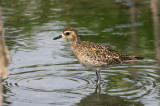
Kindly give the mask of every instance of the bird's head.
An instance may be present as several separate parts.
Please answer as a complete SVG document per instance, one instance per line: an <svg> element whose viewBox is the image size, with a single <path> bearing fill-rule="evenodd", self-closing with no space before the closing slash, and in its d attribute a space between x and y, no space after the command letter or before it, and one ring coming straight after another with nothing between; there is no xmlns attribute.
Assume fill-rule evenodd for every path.
<svg viewBox="0 0 160 106"><path fill-rule="evenodd" d="M56 39L64 38L68 40L69 41L75 41L79 39L77 32L74 28L70 27L68 27L63 30L62 35L60 35L54 38L53 40L58 40Z"/></svg>

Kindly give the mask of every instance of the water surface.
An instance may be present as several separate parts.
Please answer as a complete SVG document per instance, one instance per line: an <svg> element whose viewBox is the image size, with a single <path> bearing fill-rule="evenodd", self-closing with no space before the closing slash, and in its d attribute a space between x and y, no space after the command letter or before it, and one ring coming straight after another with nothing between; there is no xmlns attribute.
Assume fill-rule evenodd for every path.
<svg viewBox="0 0 160 106"><path fill-rule="evenodd" d="M101 0L97 2L92 0L88 1L84 0L74 0L76 1L65 0L0 0L4 24L6 42L10 51L11 61L9 66L10 76L3 82L4 92L4 98L3 102L4 106L61 106L59 105L66 106L76 105L83 106L91 106L93 105L98 106L102 105L113 106L127 106L131 105L140 106L160 106L160 47L159 18L159 3L154 3L154 0L108 0ZM82 67L71 52L67 41L63 39L53 41L54 37L61 34L63 28L67 27L71 26L76 28L82 40L87 40L103 44L117 50L122 53L131 55L140 56L145 58L143 62L128 63L106 69L101 71L102 79L101 89L96 89L95 82L96 77L94 71Z"/></svg>

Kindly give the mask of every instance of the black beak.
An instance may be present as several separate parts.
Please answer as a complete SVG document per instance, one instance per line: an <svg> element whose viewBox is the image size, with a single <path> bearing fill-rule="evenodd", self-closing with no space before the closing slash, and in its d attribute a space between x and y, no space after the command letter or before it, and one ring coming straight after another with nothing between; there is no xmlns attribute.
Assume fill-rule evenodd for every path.
<svg viewBox="0 0 160 106"><path fill-rule="evenodd" d="M55 40L62 38L62 35L60 35L54 38L52 39Z"/></svg>

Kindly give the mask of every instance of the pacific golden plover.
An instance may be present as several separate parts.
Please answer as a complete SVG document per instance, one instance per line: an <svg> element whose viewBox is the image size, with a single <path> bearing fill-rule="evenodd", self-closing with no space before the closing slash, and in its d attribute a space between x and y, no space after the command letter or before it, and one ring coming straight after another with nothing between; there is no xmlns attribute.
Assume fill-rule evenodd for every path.
<svg viewBox="0 0 160 106"><path fill-rule="evenodd" d="M71 50L73 53L77 58L80 63L84 66L88 68L96 71L97 79L97 84L100 84L101 77L100 76L100 70L108 67L109 66L123 63L133 61L138 61L143 59L142 57L130 56L122 54L114 50L113 50L106 46L100 44L87 41L81 41L78 35L76 30L74 28L70 27L64 29L62 35L58 36L53 39L54 40L61 38L65 38L69 41L71 49Z"/></svg>

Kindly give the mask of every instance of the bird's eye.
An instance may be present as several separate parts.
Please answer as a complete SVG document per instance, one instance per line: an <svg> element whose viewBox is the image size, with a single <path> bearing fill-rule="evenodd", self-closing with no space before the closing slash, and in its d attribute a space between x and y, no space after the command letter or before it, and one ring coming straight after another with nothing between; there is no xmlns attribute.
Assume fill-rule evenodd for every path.
<svg viewBox="0 0 160 106"><path fill-rule="evenodd" d="M68 32L66 32L67 37L69 35L71 34Z"/></svg>

